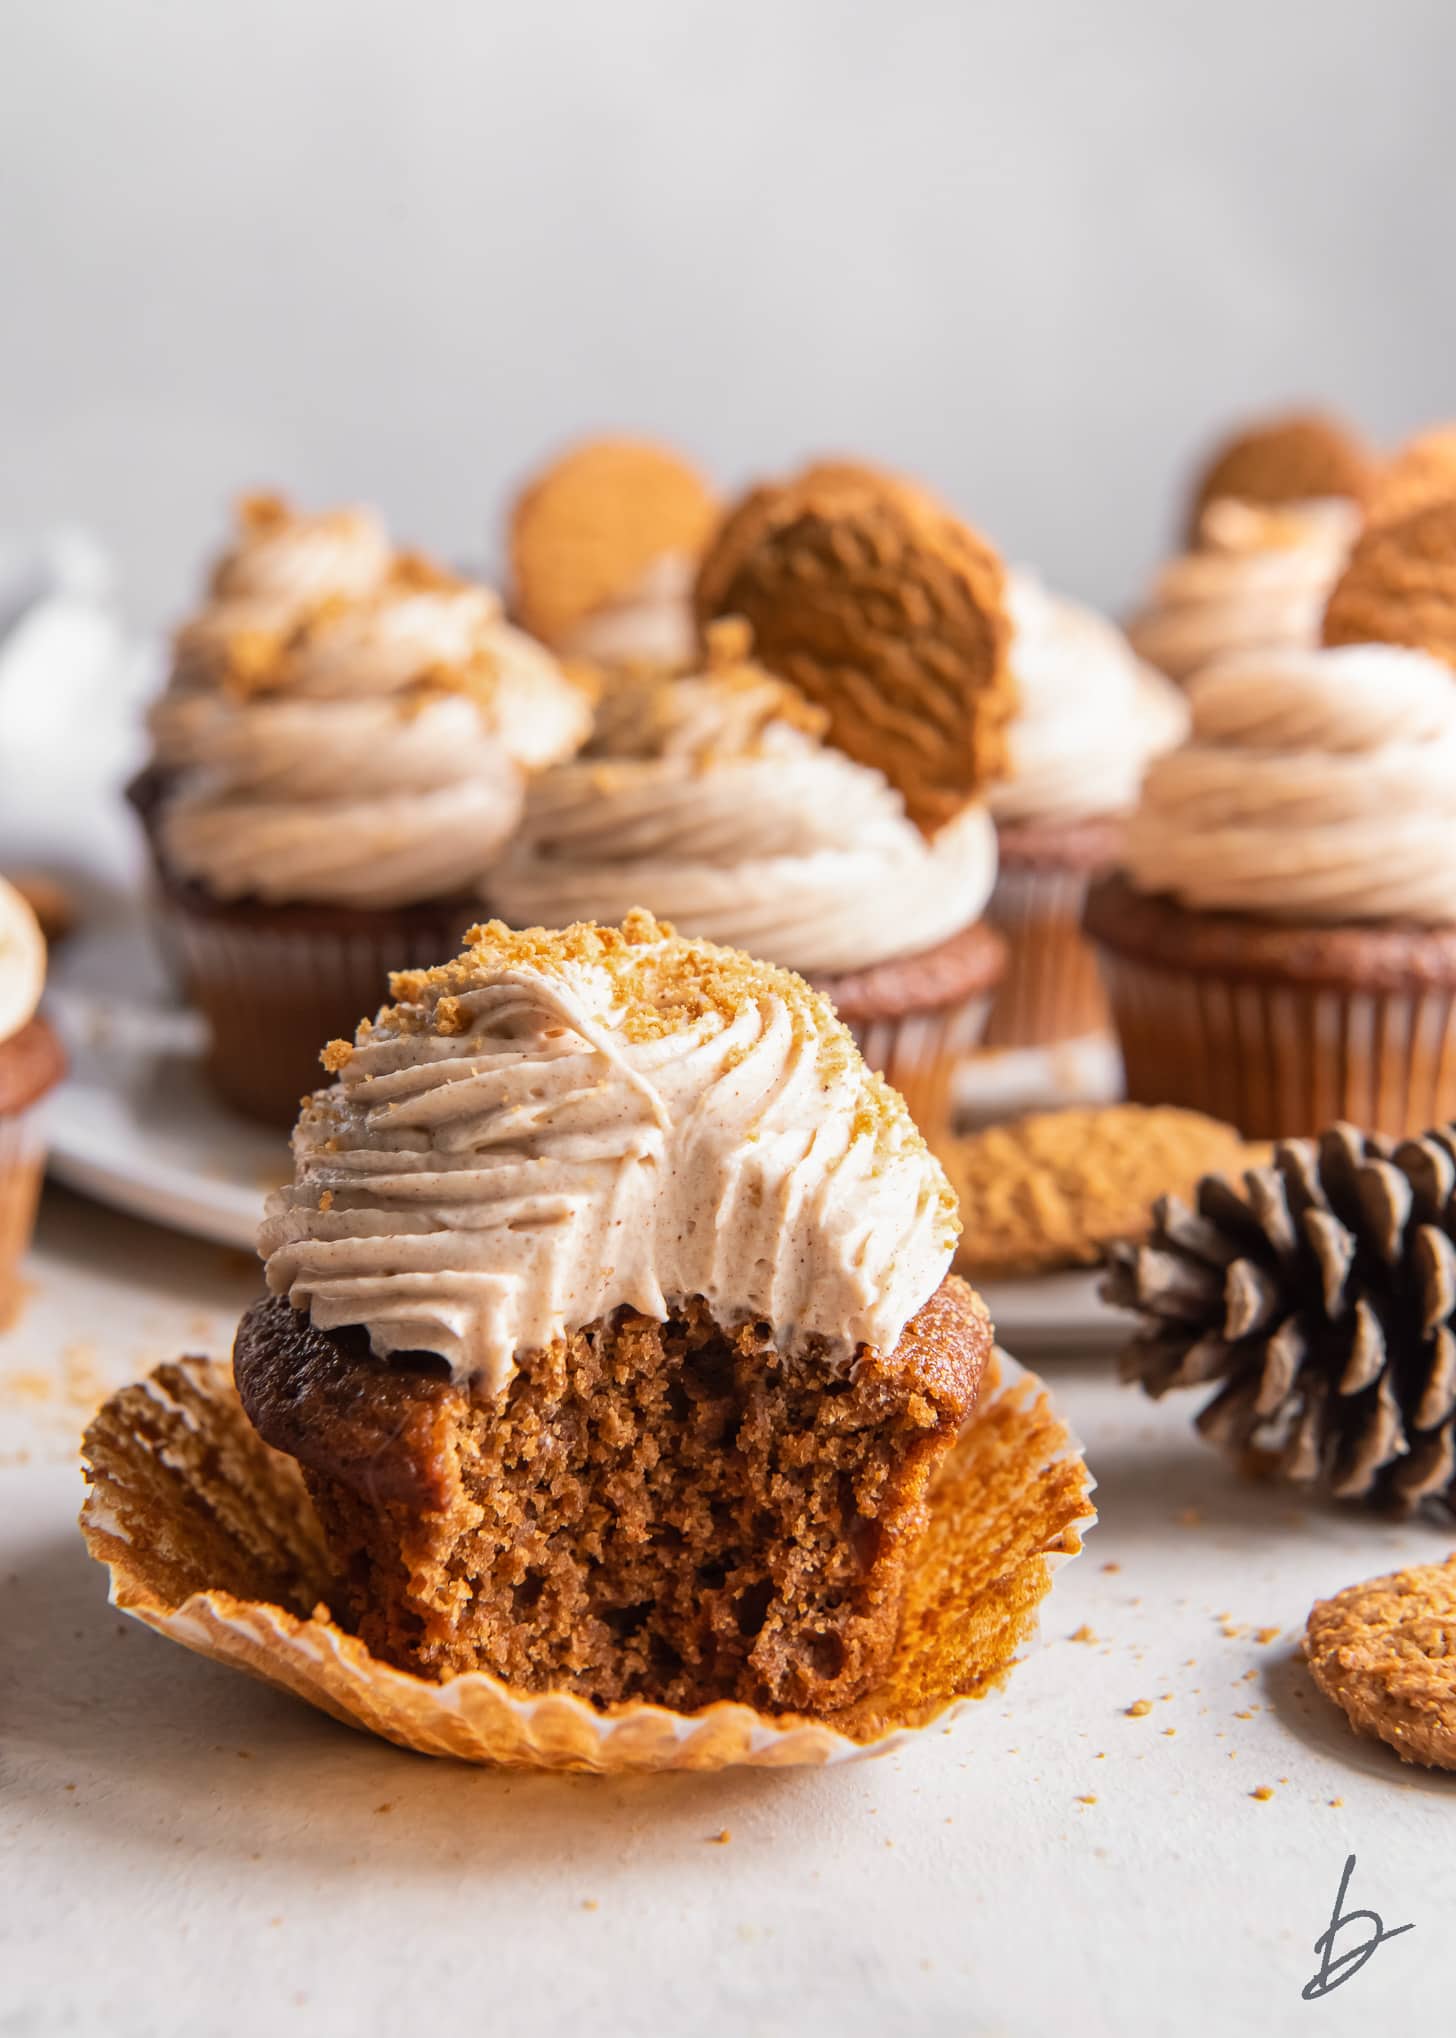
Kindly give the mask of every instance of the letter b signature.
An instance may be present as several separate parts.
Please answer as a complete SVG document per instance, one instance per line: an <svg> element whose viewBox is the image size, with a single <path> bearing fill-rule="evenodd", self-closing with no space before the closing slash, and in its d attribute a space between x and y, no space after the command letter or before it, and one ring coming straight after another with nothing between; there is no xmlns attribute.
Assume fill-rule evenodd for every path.
<svg viewBox="0 0 1456 2038"><path fill-rule="evenodd" d="M1360 1909L1345 1913L1343 1907L1356 1864L1356 1855L1347 1857L1329 1928L1313 1944L1320 1961L1319 1969L1302 1990L1302 1998L1309 2002L1321 1998L1353 1977L1383 1943L1413 1929L1412 1923L1387 1929L1379 1915L1370 1909ZM1353 1927L1368 1927L1367 1937L1337 1953L1336 1948L1341 1932Z"/></svg>

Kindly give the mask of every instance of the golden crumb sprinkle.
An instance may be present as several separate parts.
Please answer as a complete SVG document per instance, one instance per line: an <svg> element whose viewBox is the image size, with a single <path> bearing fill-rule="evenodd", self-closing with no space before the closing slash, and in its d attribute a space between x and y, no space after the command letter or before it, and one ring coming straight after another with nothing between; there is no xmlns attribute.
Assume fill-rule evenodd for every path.
<svg viewBox="0 0 1456 2038"><path fill-rule="evenodd" d="M1126 1708L1126 1716L1133 1718L1141 1718L1150 1715L1153 1709L1151 1701L1144 1698L1135 1701Z"/></svg>
<svg viewBox="0 0 1456 2038"><path fill-rule="evenodd" d="M287 523L292 515L291 505L285 496L275 491L254 491L245 493L238 498L235 511L237 523L242 531L249 534L259 534Z"/></svg>
<svg viewBox="0 0 1456 2038"><path fill-rule="evenodd" d="M338 1074L346 1067L354 1055L355 1049L353 1044L343 1039L335 1039L327 1043L320 1055L320 1060L324 1068L331 1074Z"/></svg>

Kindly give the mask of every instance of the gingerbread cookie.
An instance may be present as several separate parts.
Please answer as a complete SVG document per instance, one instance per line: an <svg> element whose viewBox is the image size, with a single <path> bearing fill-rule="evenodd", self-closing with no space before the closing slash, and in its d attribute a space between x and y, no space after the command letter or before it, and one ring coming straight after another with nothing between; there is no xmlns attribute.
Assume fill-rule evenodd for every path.
<svg viewBox="0 0 1456 2038"><path fill-rule="evenodd" d="M783 485L757 490L739 506L704 564L696 597L699 616L742 614L752 626L759 659L828 712L830 738L845 754L882 770L903 793L909 815L928 834L950 820L1006 768L1006 727L1015 709L1004 569L993 548L915 485L847 462L828 462Z"/></svg>
<svg viewBox="0 0 1456 2038"><path fill-rule="evenodd" d="M1408 441L1389 461L1370 500L1367 517L1372 524L1398 521L1429 504L1456 498L1456 423L1429 429Z"/></svg>
<svg viewBox="0 0 1456 2038"><path fill-rule="evenodd" d="M1229 497L1270 506L1333 496L1365 501L1378 478L1375 458L1345 425L1319 412L1293 412L1253 424L1223 443L1208 462L1196 482L1189 520L1189 541L1196 544L1204 511L1214 499Z"/></svg>
<svg viewBox="0 0 1456 2038"><path fill-rule="evenodd" d="M1440 1564L1414 1567L1352 1586L1312 1608L1303 1645L1314 1681L1343 1710L1357 1733L1381 1738L1405 1761L1445 1769L1456 1769L1456 1556Z"/></svg>
<svg viewBox="0 0 1456 2038"><path fill-rule="evenodd" d="M942 1156L960 1200L963 1229L957 1265L973 1277L993 1279L1099 1263L1109 1244L1143 1238L1149 1230L1151 1202L1164 1193L1188 1196L1203 1173L1240 1169L1250 1163L1251 1151L1234 1128L1188 1110L1121 1104L1034 1114L960 1139Z"/></svg>
<svg viewBox="0 0 1456 2038"><path fill-rule="evenodd" d="M1357 543L1346 568L1330 595L1324 618L1323 641L1329 645L1382 641L1425 650L1456 667L1456 498L1432 501L1401 519L1369 525Z"/></svg>
<svg viewBox="0 0 1456 2038"><path fill-rule="evenodd" d="M672 555L696 560L714 525L718 506L705 479L677 454L649 442L622 438L588 440L569 449L526 487L512 509L508 537L515 610L526 628L549 644L558 642L588 615L632 592L656 562Z"/></svg>

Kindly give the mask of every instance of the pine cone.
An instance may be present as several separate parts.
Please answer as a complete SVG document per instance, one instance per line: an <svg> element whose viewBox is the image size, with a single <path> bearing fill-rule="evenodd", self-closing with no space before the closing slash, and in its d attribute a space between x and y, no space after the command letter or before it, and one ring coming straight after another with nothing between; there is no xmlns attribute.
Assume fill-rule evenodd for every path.
<svg viewBox="0 0 1456 2038"><path fill-rule="evenodd" d="M1201 1434L1242 1459L1275 1463L1280 1476L1347 1498L1407 1510L1426 1500L1456 1501L1456 1124L1398 1144L1339 1125L1318 1138L1279 1143L1271 1165L1247 1170L1240 1186L1217 1174L1200 1181L1193 1211L1173 1197L1159 1199L1149 1244L1113 1247L1102 1292L1110 1303L1139 1312L1144 1324L1122 1359L1123 1376L1156 1398L1175 1387L1224 1383L1196 1420Z"/></svg>

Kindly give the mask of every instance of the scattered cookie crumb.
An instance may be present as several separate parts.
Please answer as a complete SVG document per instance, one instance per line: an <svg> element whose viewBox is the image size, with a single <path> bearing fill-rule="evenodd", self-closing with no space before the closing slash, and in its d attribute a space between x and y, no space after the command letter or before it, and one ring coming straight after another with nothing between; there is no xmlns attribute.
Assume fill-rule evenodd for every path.
<svg viewBox="0 0 1456 2038"><path fill-rule="evenodd" d="M1069 1640L1075 1643L1090 1644L1096 1643L1098 1638L1090 1626L1085 1623L1070 1635Z"/></svg>
<svg viewBox="0 0 1456 2038"><path fill-rule="evenodd" d="M599 1908L599 1903L597 1899L588 1898L582 1900L581 1908L586 1911L597 1911Z"/></svg>
<svg viewBox="0 0 1456 2038"><path fill-rule="evenodd" d="M732 1838L731 1830L725 1827L709 1837L711 1844L725 1845L730 1843Z"/></svg>
<svg viewBox="0 0 1456 2038"><path fill-rule="evenodd" d="M1144 1699L1138 1699L1126 1708L1126 1716L1136 1718L1144 1717L1151 1713L1153 1709L1151 1701Z"/></svg>
<svg viewBox="0 0 1456 2038"><path fill-rule="evenodd" d="M1077 1802L1083 1805L1090 1806L1098 1804L1098 1797L1094 1794L1084 1794L1077 1797Z"/></svg>
<svg viewBox="0 0 1456 2038"><path fill-rule="evenodd" d="M1268 1645L1278 1638L1282 1631L1279 1627L1265 1627L1255 1630L1254 1641L1260 1645Z"/></svg>
<svg viewBox="0 0 1456 2038"><path fill-rule="evenodd" d="M1252 1790L1249 1794L1254 1800L1262 1802L1272 1800L1275 1794L1273 1789L1266 1785L1260 1785Z"/></svg>

